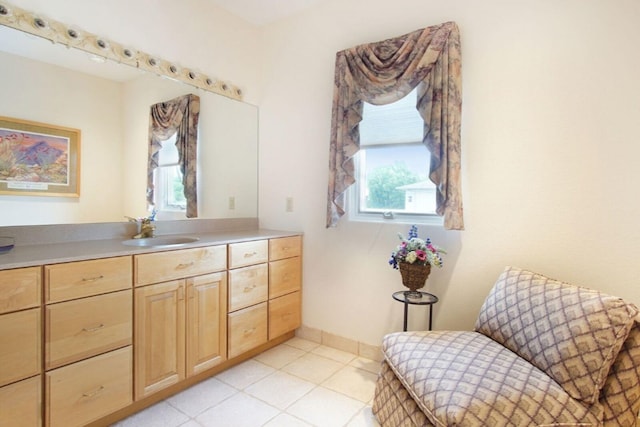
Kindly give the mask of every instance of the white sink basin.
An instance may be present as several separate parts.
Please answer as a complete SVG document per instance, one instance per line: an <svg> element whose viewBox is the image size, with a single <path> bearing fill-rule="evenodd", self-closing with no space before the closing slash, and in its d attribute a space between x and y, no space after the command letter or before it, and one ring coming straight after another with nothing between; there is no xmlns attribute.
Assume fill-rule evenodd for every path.
<svg viewBox="0 0 640 427"><path fill-rule="evenodd" d="M159 247L176 246L183 245L195 242L199 240L199 239L195 237L181 236L159 236L159 237L132 239L125 240L122 242L124 245L141 247Z"/></svg>

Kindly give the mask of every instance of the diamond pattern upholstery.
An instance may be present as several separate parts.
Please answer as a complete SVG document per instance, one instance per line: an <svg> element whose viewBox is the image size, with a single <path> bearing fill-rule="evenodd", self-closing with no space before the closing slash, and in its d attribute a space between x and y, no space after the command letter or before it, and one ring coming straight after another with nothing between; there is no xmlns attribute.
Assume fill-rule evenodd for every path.
<svg viewBox="0 0 640 427"><path fill-rule="evenodd" d="M401 383L431 423L437 426L470 426L489 425L493 426L568 425L598 425L602 411L601 407L588 408L579 404L559 385L543 372L503 346L481 334L468 331L435 331L388 334L383 341L383 352L386 360Z"/></svg>
<svg viewBox="0 0 640 427"><path fill-rule="evenodd" d="M570 285L529 271L508 267L500 276L481 309L475 329L508 348L546 373L559 383L574 398L590 403L596 402L610 368L633 325L633 318L638 314L638 310L621 299L603 294L597 291Z"/></svg>
<svg viewBox="0 0 640 427"><path fill-rule="evenodd" d="M384 356L374 395L373 412L382 426L600 426L635 426L640 408L640 316L636 307L617 298L550 279L528 271L508 267L500 277L484 303L474 331L431 331L395 333L385 336L382 347Z"/></svg>

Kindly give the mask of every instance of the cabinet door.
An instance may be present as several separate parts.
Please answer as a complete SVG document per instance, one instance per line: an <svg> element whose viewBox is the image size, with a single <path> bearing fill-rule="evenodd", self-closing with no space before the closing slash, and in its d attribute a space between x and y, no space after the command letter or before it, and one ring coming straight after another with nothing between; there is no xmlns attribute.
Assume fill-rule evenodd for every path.
<svg viewBox="0 0 640 427"><path fill-rule="evenodd" d="M268 341L268 330L267 326L268 318L268 312L267 303L263 302L254 306L250 307L228 314L229 329L228 333L229 335L229 359L238 356Z"/></svg>
<svg viewBox="0 0 640 427"><path fill-rule="evenodd" d="M0 316L0 386L39 374L41 370L41 308L34 308L28 310L6 314Z"/></svg>
<svg viewBox="0 0 640 427"><path fill-rule="evenodd" d="M185 378L185 319L184 315L185 303L185 280L178 280L139 288L135 290L135 383L135 400L139 399L180 381Z"/></svg>
<svg viewBox="0 0 640 427"><path fill-rule="evenodd" d="M297 291L269 301L269 339L273 339L285 333L297 329L301 324L301 292Z"/></svg>
<svg viewBox="0 0 640 427"><path fill-rule="evenodd" d="M187 279L187 332L186 345L187 377L210 368L220 363L226 359L226 342L227 273L217 273L208 275Z"/></svg>
<svg viewBox="0 0 640 427"><path fill-rule="evenodd" d="M41 389L41 375L18 382L0 388L0 426L13 427L30 427L41 426L42 422Z"/></svg>

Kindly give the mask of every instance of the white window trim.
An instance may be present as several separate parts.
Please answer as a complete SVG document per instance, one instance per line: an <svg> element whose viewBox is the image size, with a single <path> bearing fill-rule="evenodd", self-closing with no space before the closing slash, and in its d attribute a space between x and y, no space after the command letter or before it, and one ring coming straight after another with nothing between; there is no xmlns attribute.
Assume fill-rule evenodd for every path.
<svg viewBox="0 0 640 427"><path fill-rule="evenodd" d="M443 217L436 214L411 214L395 212L390 212L381 210L378 212L362 212L359 208L359 200L360 184L364 178L364 171L360 168L360 164L359 156L355 155L354 160L355 170L359 173L355 183L348 189L347 206L348 220L354 222L386 223L409 224L417 224L435 226L443 226L444 222Z"/></svg>

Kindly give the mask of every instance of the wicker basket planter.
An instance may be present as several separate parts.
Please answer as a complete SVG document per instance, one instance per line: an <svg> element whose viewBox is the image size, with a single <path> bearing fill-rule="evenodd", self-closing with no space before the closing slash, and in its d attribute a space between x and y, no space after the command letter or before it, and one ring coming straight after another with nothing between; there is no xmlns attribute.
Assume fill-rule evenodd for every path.
<svg viewBox="0 0 640 427"><path fill-rule="evenodd" d="M397 263L398 264L402 279L403 285L408 288L413 292L424 287L431 270L431 264L422 265L416 264L411 264L404 262Z"/></svg>

